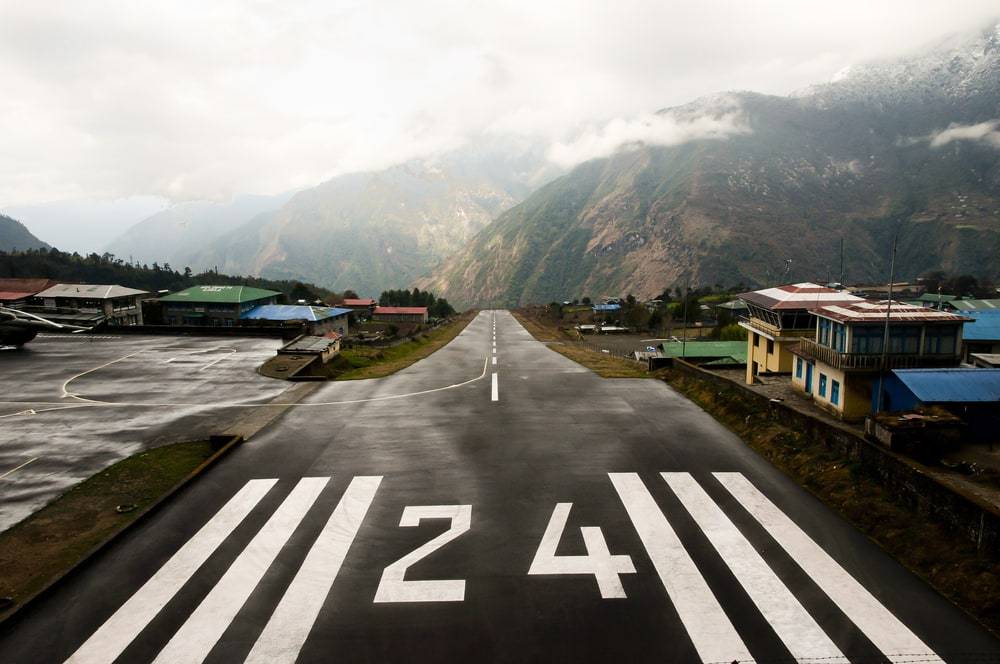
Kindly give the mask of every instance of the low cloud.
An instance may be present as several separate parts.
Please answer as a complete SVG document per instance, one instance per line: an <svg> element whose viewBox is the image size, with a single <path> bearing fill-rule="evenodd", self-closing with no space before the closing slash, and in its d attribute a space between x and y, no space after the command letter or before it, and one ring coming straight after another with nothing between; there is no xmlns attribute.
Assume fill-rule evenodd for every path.
<svg viewBox="0 0 1000 664"><path fill-rule="evenodd" d="M969 141L983 143L1000 150L1000 118L972 125L951 124L948 128L931 134L928 138L932 148L940 148L956 141Z"/></svg>
<svg viewBox="0 0 1000 664"><path fill-rule="evenodd" d="M750 133L750 129L742 113L738 110L728 110L717 114L700 114L656 113L630 119L617 118L598 128L590 128L573 140L554 143L548 153L549 159L559 165L567 168L592 159L607 157L621 150L632 149L643 145L662 146L671 146L698 140L724 140L734 135Z"/></svg>

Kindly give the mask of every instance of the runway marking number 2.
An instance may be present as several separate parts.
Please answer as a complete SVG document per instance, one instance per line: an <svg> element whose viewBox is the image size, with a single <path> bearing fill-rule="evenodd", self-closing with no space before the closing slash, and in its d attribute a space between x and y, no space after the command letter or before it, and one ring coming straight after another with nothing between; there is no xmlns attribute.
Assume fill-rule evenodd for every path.
<svg viewBox="0 0 1000 664"><path fill-rule="evenodd" d="M418 526L422 519L449 519L451 528L385 568L374 598L374 603L464 601L465 580L403 580L408 568L470 529L472 505L437 505L433 506L408 506L404 509L400 523L401 528Z"/></svg>
<svg viewBox="0 0 1000 664"><path fill-rule="evenodd" d="M625 598L626 594L620 580L620 574L636 572L633 563L629 555L611 555L600 527L581 527L581 531L587 551L587 555L557 556L555 552L565 529L572 503L557 503L529 570L528 575L581 574L594 575L598 585L602 598Z"/></svg>

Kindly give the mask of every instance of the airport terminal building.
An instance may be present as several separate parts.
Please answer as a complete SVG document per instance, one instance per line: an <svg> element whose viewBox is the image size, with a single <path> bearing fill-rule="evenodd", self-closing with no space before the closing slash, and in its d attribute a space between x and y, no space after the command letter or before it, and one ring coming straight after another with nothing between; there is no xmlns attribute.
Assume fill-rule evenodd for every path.
<svg viewBox="0 0 1000 664"><path fill-rule="evenodd" d="M228 285L224 286L196 286L159 298L163 311L164 324L178 326L221 326L230 327L238 325L242 315L260 305L275 304L280 294L278 292L247 286Z"/></svg>

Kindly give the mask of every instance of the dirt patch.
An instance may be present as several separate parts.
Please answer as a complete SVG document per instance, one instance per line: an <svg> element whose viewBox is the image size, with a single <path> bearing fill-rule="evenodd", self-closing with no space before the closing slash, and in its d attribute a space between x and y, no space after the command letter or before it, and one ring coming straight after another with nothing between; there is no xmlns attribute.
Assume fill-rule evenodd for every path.
<svg viewBox="0 0 1000 664"><path fill-rule="evenodd" d="M45 507L0 535L0 597L8 598L0 608L0 619L85 557L93 548L129 524L212 455L215 450L209 442L184 442L152 449L121 461L79 484Z"/></svg>
<svg viewBox="0 0 1000 664"><path fill-rule="evenodd" d="M512 314L528 331L537 340L547 344L551 349L588 368L604 378L650 378L645 365L635 361L624 359L583 346L574 335L563 331L552 325L531 316L523 311L516 311Z"/></svg>
<svg viewBox="0 0 1000 664"><path fill-rule="evenodd" d="M995 550L982 549L944 524L934 520L902 503L861 465L844 458L841 454L789 427L772 420L737 389L711 384L676 370L666 369L656 373L675 389L707 411L770 462L844 517L887 552L953 602L995 633L1000 633L1000 556Z"/></svg>

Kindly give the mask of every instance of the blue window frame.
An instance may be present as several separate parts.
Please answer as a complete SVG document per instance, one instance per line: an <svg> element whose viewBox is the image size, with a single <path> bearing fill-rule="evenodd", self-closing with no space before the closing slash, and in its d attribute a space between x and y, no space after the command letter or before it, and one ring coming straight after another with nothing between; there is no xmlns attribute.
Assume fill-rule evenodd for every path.
<svg viewBox="0 0 1000 664"><path fill-rule="evenodd" d="M839 381L833 380L831 384L830 400L832 404L837 405L839 404L840 389L840 385Z"/></svg>
<svg viewBox="0 0 1000 664"><path fill-rule="evenodd" d="M818 392L821 397L825 397L826 395L827 375L820 373L819 378L819 385Z"/></svg>
<svg viewBox="0 0 1000 664"><path fill-rule="evenodd" d="M802 358L796 358L796 373L795 371L796 378L801 378L802 376L803 361Z"/></svg>

